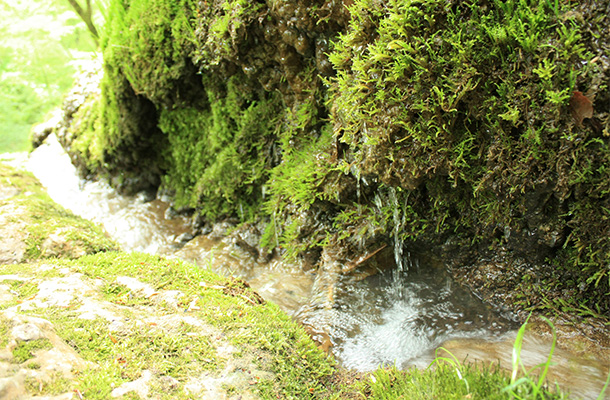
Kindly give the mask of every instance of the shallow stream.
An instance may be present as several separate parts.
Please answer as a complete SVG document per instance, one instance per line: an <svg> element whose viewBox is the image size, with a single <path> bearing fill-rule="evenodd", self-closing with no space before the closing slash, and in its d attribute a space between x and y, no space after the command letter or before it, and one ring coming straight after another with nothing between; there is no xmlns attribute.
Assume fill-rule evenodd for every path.
<svg viewBox="0 0 610 400"><path fill-rule="evenodd" d="M105 183L82 181L55 137L51 136L45 144L31 154L26 167L33 172L47 189L53 200L79 215L103 225L108 232L127 251L138 251L182 258L220 273L243 278L266 299L274 302L303 324L324 349L329 351L346 367L362 371L372 370L381 365L395 365L400 368L412 366L425 367L431 363L436 347L445 346L460 360L498 362L509 368L516 326L514 322L492 310L465 289L454 283L443 267L425 255L403 254L401 262L404 266L402 271L388 256L388 267L378 266L374 273L343 275L332 269L315 270L299 265L287 264L276 258L266 262L260 262L218 231L188 241L189 221L181 217L167 218L169 204L157 199L150 201L144 196L122 197ZM603 386L609 366L592 355L578 356L569 352L557 352L553 359L558 365L552 377L581 398L596 398ZM550 346L549 340L541 337L527 337L523 355L524 364L532 366L546 360Z"/></svg>

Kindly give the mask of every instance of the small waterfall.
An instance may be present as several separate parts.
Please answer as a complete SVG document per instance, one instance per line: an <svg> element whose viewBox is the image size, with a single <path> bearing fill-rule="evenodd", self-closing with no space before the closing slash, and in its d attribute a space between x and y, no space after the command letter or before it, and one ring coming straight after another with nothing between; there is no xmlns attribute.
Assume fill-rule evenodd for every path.
<svg viewBox="0 0 610 400"><path fill-rule="evenodd" d="M356 179L356 189L357 199L357 203L360 204L361 194L361 177L360 170L359 168L355 168L355 173L354 175Z"/></svg>
<svg viewBox="0 0 610 400"><path fill-rule="evenodd" d="M403 251L404 245L404 241L400 235L405 223L405 214L402 210L401 206L398 201L395 188L391 187L389 190L389 199L392 206L393 216L393 223L394 255L398 273L406 272L407 269L405 264Z"/></svg>

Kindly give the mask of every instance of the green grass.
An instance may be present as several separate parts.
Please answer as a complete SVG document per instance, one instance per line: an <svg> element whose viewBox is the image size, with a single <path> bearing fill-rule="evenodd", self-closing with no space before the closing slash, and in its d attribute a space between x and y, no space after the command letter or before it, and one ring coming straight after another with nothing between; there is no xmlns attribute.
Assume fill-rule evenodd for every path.
<svg viewBox="0 0 610 400"><path fill-rule="evenodd" d="M73 74L78 70L71 62L77 59L87 58L84 52L92 52L95 48L85 26L71 10L67 1L55 0L48 2L40 0L30 0L21 2L1 2L0 7L0 111L0 153L30 150L29 133L32 125L41 122L50 110L60 105L63 94L73 85Z"/></svg>
<svg viewBox="0 0 610 400"><path fill-rule="evenodd" d="M13 360L12 361L18 364L21 364L33 358L34 358L34 353L38 350L49 349L53 347L53 346L49 340L46 338L28 341L23 341L19 342L12 352L13 356Z"/></svg>
<svg viewBox="0 0 610 400"><path fill-rule="evenodd" d="M151 370L158 376L171 376L179 381L179 385L168 391L159 389L166 398L187 399L188 395L182 386L190 376L224 369L224 360L217 356L213 339L198 326L187 323L169 326L138 322L138 316L145 315L149 318L176 316L184 314L165 302L156 302L116 281L117 276L130 276L150 285L155 291L176 290L181 292L177 306L179 310L189 309L188 314L213 327L223 339L240 349L235 355L254 354L260 361L260 367L273 372L274 378L260 380L254 387L263 399L332 399L337 400L358 398L379 399L524 399L532 400L569 398L565 393L547 388L545 378L551 365L552 349L546 362L529 370L524 369L519 356L527 325L520 329L514 347L513 375L496 366L462 363L450 354L437 357L427 370L380 369L355 381L349 379L350 373L340 370L332 359L319 350L303 329L275 305L263 301L242 281L223 277L182 261L138 253L107 252L83 257L77 260L58 260L50 262L58 269L67 267L73 272L83 273L83 282L100 281L106 283L98 287L101 298L117 305L125 318L123 327L117 331L109 331L109 321L100 318L91 320L78 318L79 299L68 307L50 307L31 310L27 314L46 319L53 323L55 332L85 360L97 363L97 367L78 371L74 381L67 382L61 377L29 387L32 393L59 393L67 387L76 388L88 399L107 399L113 388L141 377L144 370ZM31 359L36 349L49 347L46 340L21 343L13 353L19 364ZM19 275L33 279L25 289L16 285L21 300L30 295L40 279L36 272L38 265L20 265ZM0 318L0 343L5 343L10 330L10 322Z"/></svg>
<svg viewBox="0 0 610 400"><path fill-rule="evenodd" d="M50 396L59 395L70 391L71 387L71 382L62 376L59 372L52 373L48 382L33 378L25 378L25 387L28 392L40 396ZM29 363L26 367L30 367Z"/></svg>

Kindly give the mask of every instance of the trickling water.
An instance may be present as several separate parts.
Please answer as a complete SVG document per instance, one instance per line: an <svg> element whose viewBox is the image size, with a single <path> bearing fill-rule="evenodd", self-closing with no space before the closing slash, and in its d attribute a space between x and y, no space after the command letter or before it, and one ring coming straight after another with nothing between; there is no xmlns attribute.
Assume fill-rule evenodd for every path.
<svg viewBox="0 0 610 400"><path fill-rule="evenodd" d="M149 201L143 196L127 197L118 195L107 183L82 181L54 135L50 135L45 144L37 148L27 163L27 168L33 172L47 190L50 197L56 202L85 218L102 225L111 236L127 251L137 251L149 253L169 254L176 250L175 240L189 229L187 221L181 218L165 219L164 214L169 205L159 200Z"/></svg>
<svg viewBox="0 0 610 400"><path fill-rule="evenodd" d="M405 221L404 218L404 213L401 212L401 207L398 201L395 188L391 187L389 190L389 198L393 211L393 219L394 227L393 231L394 247L394 255L398 273L401 273L405 271L404 259L403 254L404 242L400 235Z"/></svg>
<svg viewBox="0 0 610 400"><path fill-rule="evenodd" d="M160 200L148 201L143 197L125 197L118 195L107 184L79 181L68 157L52 136L48 142L33 153L27 165L45 186L53 199L75 213L99 223L128 251L140 251L180 257L223 274L239 276L248 281L263 297L274 302L305 325L315 339L335 355L344 366L362 371L375 369L378 365L427 366L434 356L434 351L440 344L447 348L460 359L494 361L511 355L514 331L505 332L514 324L490 310L480 301L452 281L443 268L427 258L403 252L404 244L400 236L405 223L396 193L392 188L385 196L375 195L374 203L380 210L387 202L393 207L394 247L375 255L376 265L368 270L365 262L349 275L340 274L341 265L331 265L313 272L298 265L287 265L280 260L260 264L230 241L199 236L182 247L180 236L188 230L187 220L181 218L167 219L165 215L168 205ZM593 354L582 359L567 353L558 355L554 360L567 366L554 376L577 394L586 398L597 398L608 370L607 362L596 362ZM534 344L523 356L524 364L534 366L547 357L548 345L548 341Z"/></svg>

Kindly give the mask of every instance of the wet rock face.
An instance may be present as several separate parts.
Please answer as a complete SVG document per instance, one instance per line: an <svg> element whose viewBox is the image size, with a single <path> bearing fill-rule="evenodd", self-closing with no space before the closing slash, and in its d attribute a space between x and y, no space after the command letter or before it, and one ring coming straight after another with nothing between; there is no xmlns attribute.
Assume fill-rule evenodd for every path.
<svg viewBox="0 0 610 400"><path fill-rule="evenodd" d="M319 88L316 76L330 76L335 73L328 59L331 40L347 26L349 14L343 1L283 1L279 0L251 2L247 6L233 0L227 7L224 0L198 2L197 12L200 16L196 32L197 39L204 45L195 50L196 64L202 68L209 69L211 60L211 69L225 76L231 76L239 69L249 78L259 83L267 91L279 90L283 94L286 104L290 106L297 100L307 97L309 92Z"/></svg>

